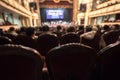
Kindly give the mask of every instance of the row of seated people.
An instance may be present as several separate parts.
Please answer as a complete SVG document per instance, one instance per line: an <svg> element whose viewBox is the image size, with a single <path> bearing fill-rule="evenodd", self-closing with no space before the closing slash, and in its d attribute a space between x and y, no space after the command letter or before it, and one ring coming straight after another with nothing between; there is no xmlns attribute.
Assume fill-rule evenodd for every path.
<svg viewBox="0 0 120 80"><path fill-rule="evenodd" d="M57 46L68 43L73 43L73 42L77 43L81 43L89 46L95 49L97 52L104 47L112 43L115 43L117 40L120 34L119 27L120 29L120 26L115 24L114 29L112 29L108 26L106 24L103 28L103 30L98 26L92 30L91 26L87 26L86 29L86 33L84 30L83 26L79 26L77 32L75 28L76 27L69 27L69 28L65 30L64 28L63 30L61 26L57 26L57 31L53 31L55 30L53 28L51 31L49 27L45 25L46 26L41 27L36 30L34 28L30 27L26 29L27 28L22 27L20 31L15 32L14 28L11 27L10 30L8 30L6 34L2 33L2 36L5 36L11 39L14 44L19 44L33 48L37 49L38 51L42 53L42 55L46 55L44 54L52 48L56 46ZM34 32L37 31L37 33Z"/></svg>
<svg viewBox="0 0 120 80"><path fill-rule="evenodd" d="M57 47L54 48L47 53L45 61L47 65L48 73L49 73L48 76L50 78L44 78L43 72L42 70L44 66L43 67L44 60L40 53L34 49L29 47L27 47L20 45L6 44L8 45L0 45L0 65L1 63L0 70L0 79L3 80L118 80L120 79L119 75L120 67L120 41L115 42L117 43L111 44L101 50L97 53L96 52L94 49L88 46L78 43L72 43L61 45Z"/></svg>
<svg viewBox="0 0 120 80"><path fill-rule="evenodd" d="M109 80L107 79L113 80L116 78L118 78L118 74L114 72L118 72L119 71L118 66L119 68L119 54L118 56L119 50L119 41L112 45L106 47L98 53L96 51L89 47L78 43L80 43L80 37L78 36L77 44L71 44L61 45L66 43L60 43L60 42L63 42L61 41L62 35L60 39L60 41L58 37L54 35L48 34L50 32L45 32L47 33L42 34L36 38L38 40L45 41L45 45L42 41L39 45L39 42L37 42L39 49L37 47L37 49L39 52L37 54L39 53L39 56L43 55L46 56L46 59L43 59L43 57L41 57L41 62L42 62L39 69L41 69L42 66L43 68L43 60L46 60L47 66L49 73L50 79L53 80L64 80L68 79L69 80L73 79L80 80L88 80L88 78L94 78L97 80ZM11 52L13 53L13 51L10 51L9 50L8 48L1 48L1 54L2 52L3 51L5 55L7 53L5 52L6 50L9 55ZM9 75L10 73L6 74L10 77L7 78L14 78L11 80L13 80L19 77L20 73L18 76L18 74L14 75L17 77L12 77L13 74ZM17 52L24 53L20 51L24 50L23 49L19 49L15 48L16 49L9 48L15 51L14 53L19 53ZM30 41L24 41L28 39L29 38L25 38L24 40L22 40L19 38L18 38L17 42L18 40L18 42L23 41L28 42L28 43L33 45ZM77 38L73 37L75 38L71 37L73 38L63 38L68 40L65 41L73 40L76 40ZM29 74L31 75L28 75L33 77L30 80L34 80L32 79L35 78L36 75ZM96 63L96 58L97 58L96 54L100 54L97 56L100 56L98 59L97 62L99 63ZM29 68L27 67L28 68L26 74L31 68L35 66L31 66L31 62L29 65L30 66L32 67ZM55 48L48 53L48 51L54 47L57 46L58 46L58 47ZM97 76L96 77L96 78L92 76L93 77L89 76L92 74L90 73L94 73L93 75ZM115 56L116 54L115 61L114 63L114 58L111 58L114 54ZM89 32L84 34L84 35L89 33L91 34L92 32L93 35L94 31L91 32L91 33ZM102 58L107 57L108 57L107 60L102 59ZM25 74L23 74L21 78L17 79L18 80L22 78ZM101 37L107 33L102 33L103 35L99 37ZM95 72L92 72L95 68L96 66L96 68ZM1 71L3 74L4 76L4 71L1 70ZM48 39L48 35L52 37ZM30 53L26 51L24 51L27 56L26 52L27 53ZM109 71L111 76L109 79ZM33 28L30 28L30 31L33 30ZM10 42L15 39L10 40L9 38L9 40ZM12 62L16 61L17 60L12 60ZM21 65L21 63L23 68L23 64L21 62L20 66ZM5 66L1 66L2 67L1 69L5 68L3 67ZM7 34L4 34L4 36L7 36ZM14 64L12 64L11 67L16 68L12 66ZM15 73L17 69L13 71ZM106 79L100 79L101 77ZM19 36L24 36L22 35L16 35ZM27 80L28 77L26 76L25 76ZM110 54L110 56L108 56L106 55ZM9 59L9 57L7 61L8 63ZM73 33L68 33L71 34L73 35ZM116 66L112 66L113 65L118 65ZM111 67L108 68L108 66L111 66ZM112 73L114 73L113 77L112 74ZM47 35L47 36L43 36L43 35ZM104 57L100 58L102 57L101 56L105 56ZM14 63L18 63L20 62L16 62ZM106 65L107 67L108 69L106 69ZM73 29L73 26L72 28L69 29ZM13 47L13 44L12 46L9 47ZM38 74L42 75L41 73ZM14 58L16 56L15 54ZM111 72L109 70L110 68ZM105 73L103 74L102 72L103 72ZM82 34L81 37L83 36ZM72 42L67 42L70 43ZM59 42L60 46L57 45L59 45ZM41 48L39 47L42 46ZM48 49L46 48L49 47ZM0 60L3 61L5 60ZM110 32L112 32L111 30ZM97 35L99 35L98 33ZM34 39L33 37L32 39ZM96 39L98 39L97 37ZM2 43L4 42L0 42ZM14 41L13 43L15 43ZM3 47L2 45L1 47ZM30 55L32 55L31 53ZM19 59L18 57L17 59ZM109 60L111 59L111 61ZM28 63L27 61L26 63ZM79 68L80 66L80 70ZM105 70L103 71L101 70ZM43 37L40 37L41 36ZM47 40L44 40L45 39ZM0 40L1 41L3 40ZM10 59L11 61L11 58ZM83 61L85 62L82 62ZM105 64L102 64L103 63ZM6 65L7 67L7 64ZM115 69L112 69L113 68ZM53 72L54 71L56 72ZM60 72L62 73L59 73Z"/></svg>

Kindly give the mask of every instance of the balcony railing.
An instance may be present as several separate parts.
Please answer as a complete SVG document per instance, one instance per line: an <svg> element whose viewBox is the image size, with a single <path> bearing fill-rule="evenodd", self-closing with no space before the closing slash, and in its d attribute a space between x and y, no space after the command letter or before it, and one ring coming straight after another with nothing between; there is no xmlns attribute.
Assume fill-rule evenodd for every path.
<svg viewBox="0 0 120 80"><path fill-rule="evenodd" d="M108 1L107 1L103 3L97 5L96 9L100 9L103 8L114 5L119 4L120 2L119 0L110 0Z"/></svg>
<svg viewBox="0 0 120 80"><path fill-rule="evenodd" d="M84 18L85 17L85 13L80 13L79 12L78 17Z"/></svg>
<svg viewBox="0 0 120 80"><path fill-rule="evenodd" d="M14 0L1 0L1 1L6 3L6 4L11 6L12 7L13 7L18 10L26 14L31 15L31 12L23 6L18 2Z"/></svg>
<svg viewBox="0 0 120 80"><path fill-rule="evenodd" d="M113 14L120 13L120 4L116 4L116 5L109 6L105 8L103 8L90 12L89 16L91 17L100 16Z"/></svg>

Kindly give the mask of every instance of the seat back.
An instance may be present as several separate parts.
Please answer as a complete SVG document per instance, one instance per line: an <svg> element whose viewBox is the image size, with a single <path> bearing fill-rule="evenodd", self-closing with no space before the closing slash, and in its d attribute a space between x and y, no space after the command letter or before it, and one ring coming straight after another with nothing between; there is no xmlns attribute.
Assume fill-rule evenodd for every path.
<svg viewBox="0 0 120 80"><path fill-rule="evenodd" d="M99 56L97 64L97 69L98 77L99 79L97 80L120 80L120 74L119 76L120 68L120 42L118 43L119 42L112 44L108 46L101 50L98 54Z"/></svg>
<svg viewBox="0 0 120 80"><path fill-rule="evenodd" d="M60 40L60 44L75 43L80 43L80 38L77 34L73 33L68 33L64 35L63 35Z"/></svg>
<svg viewBox="0 0 120 80"><path fill-rule="evenodd" d="M8 44L12 44L12 40L7 37L3 36L0 36L0 45Z"/></svg>
<svg viewBox="0 0 120 80"><path fill-rule="evenodd" d="M79 36L83 34L84 32L84 30L81 30L77 32L78 37Z"/></svg>
<svg viewBox="0 0 120 80"><path fill-rule="evenodd" d="M57 47L53 49L47 54L46 61L50 77L51 80L89 80L91 78L92 72L95 67L96 55L95 51L91 48L81 44L73 43L75 44L69 44L63 45L59 47Z"/></svg>
<svg viewBox="0 0 120 80"><path fill-rule="evenodd" d="M16 40L16 35L10 34L7 33L7 34L2 35L5 36L11 39L14 44L15 38Z"/></svg>
<svg viewBox="0 0 120 80"><path fill-rule="evenodd" d="M50 49L51 49L59 45L59 41L58 37L53 34L43 34L39 36L37 40L38 51L44 56L46 56L46 55Z"/></svg>
<svg viewBox="0 0 120 80"><path fill-rule="evenodd" d="M108 45L114 43L117 41L120 34L120 30L116 30L118 31L112 31L106 32L103 36L104 40L107 46Z"/></svg>
<svg viewBox="0 0 120 80"><path fill-rule="evenodd" d="M43 61L40 54L35 50L31 48L26 47L17 45L3 45L5 46L0 46L0 80L41 80L42 71L43 65Z"/></svg>
<svg viewBox="0 0 120 80"><path fill-rule="evenodd" d="M36 49L34 48L36 48L35 44L36 45L35 41L36 40L32 39L33 38L25 35L17 35L15 43L19 45L22 45Z"/></svg>

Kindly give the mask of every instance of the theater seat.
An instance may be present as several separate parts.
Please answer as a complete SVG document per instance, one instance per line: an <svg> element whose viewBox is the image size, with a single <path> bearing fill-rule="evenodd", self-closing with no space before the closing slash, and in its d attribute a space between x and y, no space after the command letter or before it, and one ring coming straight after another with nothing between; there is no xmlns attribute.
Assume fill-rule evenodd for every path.
<svg viewBox="0 0 120 80"><path fill-rule="evenodd" d="M103 35L104 40L107 46L108 45L114 43L117 41L120 34L120 30L115 30L113 31L109 31L104 34Z"/></svg>
<svg viewBox="0 0 120 80"><path fill-rule="evenodd" d="M63 45L61 44L74 43L80 43L80 38L77 34L73 33L68 33L64 35L63 35L60 40L60 44Z"/></svg>
<svg viewBox="0 0 120 80"><path fill-rule="evenodd" d="M92 73L95 67L96 55L95 51L91 48L81 44L75 43L77 44L73 43L75 44L69 44L63 45L59 47L56 47L49 52L46 57L46 61L50 77L50 80L90 80Z"/></svg>
<svg viewBox="0 0 120 80"><path fill-rule="evenodd" d="M16 39L16 35L10 34L6 34L2 35L5 36L11 39L13 44L14 44Z"/></svg>
<svg viewBox="0 0 120 80"><path fill-rule="evenodd" d="M0 36L0 45L8 44L12 44L12 40L9 38L4 36Z"/></svg>
<svg viewBox="0 0 120 80"><path fill-rule="evenodd" d="M36 42L35 44L35 39L34 39L31 37L24 35L17 35L16 38L15 43L19 45L23 45L28 47L36 49L36 44L35 46Z"/></svg>
<svg viewBox="0 0 120 80"><path fill-rule="evenodd" d="M42 59L40 54L35 50L31 48L26 47L17 45L3 45L5 46L0 46L0 80L41 80L42 71L43 65L43 59Z"/></svg>
<svg viewBox="0 0 120 80"><path fill-rule="evenodd" d="M38 50L43 56L47 56L46 55L50 49L51 49L59 45L59 40L57 36L53 34L42 34L38 37L37 42Z"/></svg>
<svg viewBox="0 0 120 80"><path fill-rule="evenodd" d="M116 43L109 45L101 50L98 54L99 56L98 55L97 69L98 76L97 77L98 79L96 80L120 80L120 73L119 75L120 71L120 42L116 42Z"/></svg>

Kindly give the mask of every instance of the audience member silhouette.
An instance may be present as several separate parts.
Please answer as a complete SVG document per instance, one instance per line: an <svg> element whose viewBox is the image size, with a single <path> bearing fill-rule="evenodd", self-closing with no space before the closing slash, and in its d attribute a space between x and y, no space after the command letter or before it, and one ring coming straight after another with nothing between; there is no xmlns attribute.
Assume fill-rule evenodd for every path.
<svg viewBox="0 0 120 80"><path fill-rule="evenodd" d="M48 25L44 25L42 28L43 33L49 33L50 31L48 30L50 30Z"/></svg>
<svg viewBox="0 0 120 80"><path fill-rule="evenodd" d="M33 39L37 38L35 35L35 29L32 27L30 27L26 29L26 35L33 38Z"/></svg>
<svg viewBox="0 0 120 80"><path fill-rule="evenodd" d="M8 31L8 35L9 34L17 35L17 34L14 27L10 27Z"/></svg>
<svg viewBox="0 0 120 80"><path fill-rule="evenodd" d="M58 29L54 32L60 40L61 37L62 35L62 29L60 25L59 25L55 28Z"/></svg>
<svg viewBox="0 0 120 80"><path fill-rule="evenodd" d="M75 27L71 26L67 29L67 32L73 32L74 34L75 30Z"/></svg>
<svg viewBox="0 0 120 80"><path fill-rule="evenodd" d="M79 36L84 33L84 26L80 25L79 24L77 33Z"/></svg>

